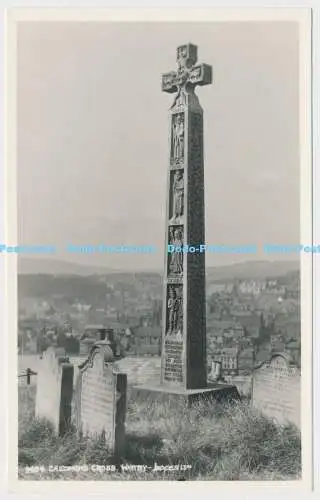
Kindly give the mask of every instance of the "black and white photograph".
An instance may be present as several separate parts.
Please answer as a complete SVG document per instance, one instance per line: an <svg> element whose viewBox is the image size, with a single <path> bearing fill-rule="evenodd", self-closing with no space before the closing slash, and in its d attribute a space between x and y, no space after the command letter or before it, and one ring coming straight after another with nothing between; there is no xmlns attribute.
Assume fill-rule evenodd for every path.
<svg viewBox="0 0 320 500"><path fill-rule="evenodd" d="M8 216L11 225L1 250L12 272L10 330L10 359L15 359L12 373L17 402L16 471L18 482L79 481L126 481L303 482L309 460L312 328L310 315L311 289L308 270L310 256L318 251L311 238L311 161L305 151L310 145L302 122L308 115L308 88L310 48L305 42L310 30L308 12L279 17L271 10L266 16L184 19L116 19L54 15L20 18L14 28L15 54L12 64L15 121L10 125L12 147Z"/></svg>

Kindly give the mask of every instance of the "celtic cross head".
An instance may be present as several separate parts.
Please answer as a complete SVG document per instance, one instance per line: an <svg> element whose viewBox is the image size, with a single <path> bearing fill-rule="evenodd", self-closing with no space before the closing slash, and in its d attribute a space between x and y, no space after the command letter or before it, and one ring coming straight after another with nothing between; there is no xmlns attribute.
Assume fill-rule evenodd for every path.
<svg viewBox="0 0 320 500"><path fill-rule="evenodd" d="M193 88L198 85L202 86L212 83L212 66L205 64L197 64L197 46L191 44L188 44L177 47L177 61L178 69L162 75L162 91L170 93L179 92L182 87L186 87Z"/></svg>

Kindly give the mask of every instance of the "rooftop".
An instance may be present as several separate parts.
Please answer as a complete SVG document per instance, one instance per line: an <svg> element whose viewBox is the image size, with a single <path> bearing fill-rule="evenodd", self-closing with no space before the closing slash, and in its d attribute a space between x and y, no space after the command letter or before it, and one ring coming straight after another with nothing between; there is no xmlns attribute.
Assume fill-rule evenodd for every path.
<svg viewBox="0 0 320 500"><path fill-rule="evenodd" d="M233 347L229 347L228 349L227 347L220 350L222 355L237 356L238 352L238 349Z"/></svg>

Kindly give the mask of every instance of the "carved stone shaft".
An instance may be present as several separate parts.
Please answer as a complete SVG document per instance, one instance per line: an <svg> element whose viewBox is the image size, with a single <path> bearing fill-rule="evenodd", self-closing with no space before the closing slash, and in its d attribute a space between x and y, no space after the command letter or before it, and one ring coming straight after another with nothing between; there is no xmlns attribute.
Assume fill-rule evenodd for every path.
<svg viewBox="0 0 320 500"><path fill-rule="evenodd" d="M194 90L196 85L205 85L211 82L211 67L207 65L197 65L197 47L189 44L177 48L178 71L163 75L162 85L163 91L171 93L177 92L169 112L170 139L169 161L167 183L166 236L166 250L170 244L175 249L170 253L166 252L163 299L164 303L163 318L161 383L165 385L180 387L184 389L198 389L206 387L206 329L205 272L205 254L200 251L200 245L205 245L204 206L203 125L203 112ZM194 253L177 251L178 247L184 245L193 246L197 249Z"/></svg>

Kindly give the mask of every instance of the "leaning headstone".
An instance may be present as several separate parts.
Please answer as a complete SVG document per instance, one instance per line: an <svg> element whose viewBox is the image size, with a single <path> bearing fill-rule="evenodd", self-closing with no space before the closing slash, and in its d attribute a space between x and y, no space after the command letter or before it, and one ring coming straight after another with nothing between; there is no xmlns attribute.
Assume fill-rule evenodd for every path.
<svg viewBox="0 0 320 500"><path fill-rule="evenodd" d="M79 373L76 385L75 413L77 430L85 436L90 436L94 438L104 437L106 446L114 456L122 456L125 444L125 425L126 403L127 375L118 372L114 362L114 358L112 350L108 341L100 341L94 345L88 358L79 367Z"/></svg>
<svg viewBox="0 0 320 500"><path fill-rule="evenodd" d="M74 368L67 357L64 349L51 347L43 353L41 361L39 365L37 380L36 407L36 417L48 420L53 424L55 430L59 435L63 435L68 430L71 419L71 407L73 387L73 374Z"/></svg>
<svg viewBox="0 0 320 500"><path fill-rule="evenodd" d="M276 354L271 357L270 361L262 363L261 365L253 370L252 391L252 405L266 416L274 420L280 424L291 423L295 425L300 429L300 425L301 377L300 371L296 366L292 366L287 355L283 354Z"/></svg>

